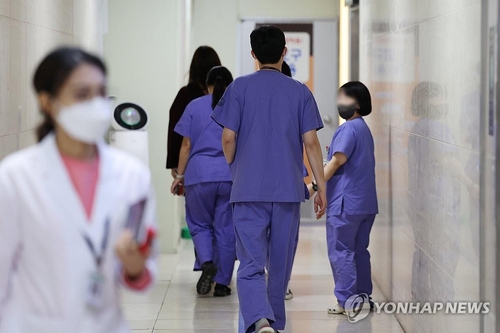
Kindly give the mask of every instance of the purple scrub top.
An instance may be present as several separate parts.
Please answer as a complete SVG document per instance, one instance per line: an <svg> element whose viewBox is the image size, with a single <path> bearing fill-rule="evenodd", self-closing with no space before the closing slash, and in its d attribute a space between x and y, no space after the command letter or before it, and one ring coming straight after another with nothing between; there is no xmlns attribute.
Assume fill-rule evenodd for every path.
<svg viewBox="0 0 500 333"><path fill-rule="evenodd" d="M219 124L237 133L236 157L230 166L233 182L231 202L303 202L305 198L303 175L303 144L302 135L308 131L321 129L323 125L315 99L307 86L274 70L262 70L237 78L227 89L223 97L211 116Z"/></svg>
<svg viewBox="0 0 500 333"><path fill-rule="evenodd" d="M212 95L207 95L191 101L186 108L181 118L175 128L175 132L185 137L189 137L191 142L191 147L189 159L185 173L185 178L184 183L186 186L208 182L216 182L231 181L231 175L223 153L221 141L222 132L222 128L215 123L210 117L212 110Z"/></svg>
<svg viewBox="0 0 500 333"><path fill-rule="evenodd" d="M339 126L334 135L328 153L328 159L329 161L336 152L344 153L348 159L346 163L338 169L334 175L327 183L327 197L328 203L327 212L328 216L345 214L349 215L368 214L378 214L378 206L376 190L375 173L374 141L370 130L363 118L360 117L355 119L347 121L343 124Z"/></svg>

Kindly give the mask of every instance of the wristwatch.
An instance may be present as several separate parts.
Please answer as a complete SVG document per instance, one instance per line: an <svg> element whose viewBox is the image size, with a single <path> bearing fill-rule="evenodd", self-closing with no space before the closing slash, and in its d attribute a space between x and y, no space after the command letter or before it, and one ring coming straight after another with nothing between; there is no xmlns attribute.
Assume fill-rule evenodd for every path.
<svg viewBox="0 0 500 333"><path fill-rule="evenodd" d="M312 188L316 193L318 191L318 187L316 183L312 182Z"/></svg>

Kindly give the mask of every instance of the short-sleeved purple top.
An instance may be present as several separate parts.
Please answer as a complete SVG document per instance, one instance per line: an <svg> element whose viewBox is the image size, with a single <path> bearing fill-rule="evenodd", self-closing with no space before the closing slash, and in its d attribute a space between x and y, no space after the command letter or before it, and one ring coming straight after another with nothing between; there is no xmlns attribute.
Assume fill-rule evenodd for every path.
<svg viewBox="0 0 500 333"><path fill-rule="evenodd" d="M334 135L329 149L328 158L329 161L336 152L344 153L348 159L346 163L338 169L334 175L327 183L327 198L328 202L327 215L340 215L344 213L349 215L366 214L378 214L378 206L376 190L375 175L374 141L370 130L362 117L347 121L339 127Z"/></svg>
<svg viewBox="0 0 500 333"><path fill-rule="evenodd" d="M191 142L190 156L186 170L184 184L187 186L207 182L214 182L231 181L231 175L222 150L221 138L222 134L222 129L210 117L212 110L212 95L207 95L191 101L187 107L175 128L175 132L185 137L189 137Z"/></svg>
<svg viewBox="0 0 500 333"><path fill-rule="evenodd" d="M228 88L212 115L213 119L222 126L237 133L236 156L230 166L233 182L231 202L301 202L305 200L303 176L303 142L302 135L308 131L321 129L323 125L316 102L311 92L305 85L274 70L261 70L251 74L237 78Z"/></svg>

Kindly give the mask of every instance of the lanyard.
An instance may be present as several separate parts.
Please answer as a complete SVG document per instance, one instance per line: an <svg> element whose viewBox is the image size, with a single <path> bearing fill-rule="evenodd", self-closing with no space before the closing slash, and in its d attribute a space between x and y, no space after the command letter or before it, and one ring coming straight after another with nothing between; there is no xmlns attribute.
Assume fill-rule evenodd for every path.
<svg viewBox="0 0 500 333"><path fill-rule="evenodd" d="M280 72L282 72L277 68L269 66L264 66L260 68L262 69L260 70L274 70Z"/></svg>
<svg viewBox="0 0 500 333"><path fill-rule="evenodd" d="M107 246L109 236L110 222L108 218L105 223L104 228L104 232L103 237L101 243L101 249L100 254L97 253L93 243L88 234L84 233L83 236L95 261L97 267L100 268L102 263L103 259Z"/></svg>

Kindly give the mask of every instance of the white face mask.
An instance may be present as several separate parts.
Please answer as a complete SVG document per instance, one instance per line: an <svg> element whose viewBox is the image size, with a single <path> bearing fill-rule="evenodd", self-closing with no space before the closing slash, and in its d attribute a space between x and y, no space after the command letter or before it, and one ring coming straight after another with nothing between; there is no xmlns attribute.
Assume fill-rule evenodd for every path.
<svg viewBox="0 0 500 333"><path fill-rule="evenodd" d="M56 118L57 123L59 124L66 133L74 139L87 144L93 144L103 139L104 135L111 125L112 113L110 101L102 97L97 97L89 101L78 103L68 106L62 107Z"/></svg>

